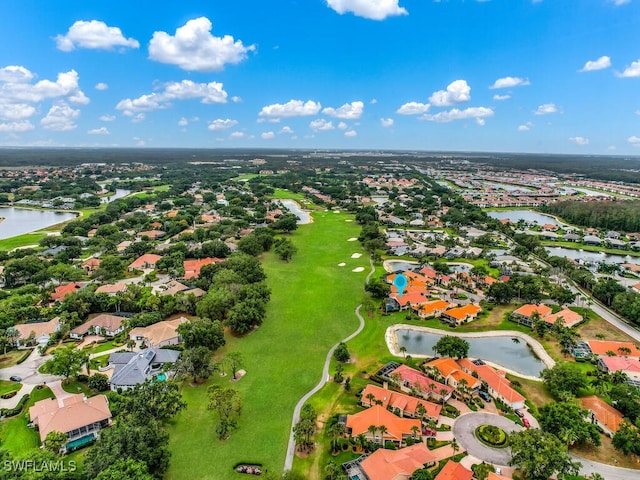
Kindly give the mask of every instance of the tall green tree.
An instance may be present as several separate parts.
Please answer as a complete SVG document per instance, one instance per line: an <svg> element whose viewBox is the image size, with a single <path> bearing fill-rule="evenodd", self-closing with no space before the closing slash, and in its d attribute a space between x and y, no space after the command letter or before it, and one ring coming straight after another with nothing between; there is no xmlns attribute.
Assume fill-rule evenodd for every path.
<svg viewBox="0 0 640 480"><path fill-rule="evenodd" d="M512 458L509 464L518 467L524 474L528 480L546 480L555 474L568 474L575 475L579 472L580 464L572 461L565 444L552 434L538 429L527 429L523 431L513 433L510 437L510 442Z"/></svg>
<svg viewBox="0 0 640 480"><path fill-rule="evenodd" d="M579 390L587 386L587 382L586 377L578 367L572 363L566 362L557 362L554 367L544 369L541 374L545 386L549 392L557 399L566 397L566 392L575 397L578 394Z"/></svg>
<svg viewBox="0 0 640 480"><path fill-rule="evenodd" d="M186 404L182 398L182 394L177 384L172 381L155 381L149 380L141 384L137 385L132 389L127 390L122 394L123 400L121 407L121 416L129 418L136 422L143 423L153 421L164 422L175 416L177 413L186 408Z"/></svg>
<svg viewBox="0 0 640 480"><path fill-rule="evenodd" d="M468 356L469 348L469 342L462 338L449 335L445 335L439 339L437 343L433 347L434 352L442 356L457 358L464 358Z"/></svg>
<svg viewBox="0 0 640 480"><path fill-rule="evenodd" d="M208 409L215 411L218 415L218 422L216 427L216 431L220 439L227 439L231 433L237 426L237 417L241 414L242 408L242 399L239 392L232 388L225 388L218 385L211 385L208 390L209 396L209 402Z"/></svg>
<svg viewBox="0 0 640 480"><path fill-rule="evenodd" d="M68 381L69 377L77 375L88 360L89 356L88 352L76 349L74 346L60 347L52 352L52 358L46 361L42 367L42 372L50 374L64 376L66 381Z"/></svg>
<svg viewBox="0 0 640 480"><path fill-rule="evenodd" d="M184 343L187 348L205 347L210 350L214 351L225 345L226 341L224 337L224 331L221 322L217 320L210 320L207 318L195 318L178 326L177 331L180 335Z"/></svg>
<svg viewBox="0 0 640 480"><path fill-rule="evenodd" d="M184 350L181 356L175 366L175 370L178 375L190 375L195 383L200 383L208 378L215 371L216 367L211 356L211 352L207 347L200 346Z"/></svg>
<svg viewBox="0 0 640 480"><path fill-rule="evenodd" d="M589 412L576 403L564 402L547 404L539 409L539 419L541 428L545 431L553 434L568 446L575 444L591 444L597 446L601 444L600 434L596 425L585 420Z"/></svg>

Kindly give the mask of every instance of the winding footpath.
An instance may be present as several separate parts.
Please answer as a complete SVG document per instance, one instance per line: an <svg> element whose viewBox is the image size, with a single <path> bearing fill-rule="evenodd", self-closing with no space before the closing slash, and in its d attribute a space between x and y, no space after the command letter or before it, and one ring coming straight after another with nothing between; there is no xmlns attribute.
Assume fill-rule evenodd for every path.
<svg viewBox="0 0 640 480"><path fill-rule="evenodd" d="M330 362L334 351L340 343L346 343L354 338L361 333L365 325L365 321L360 312L362 305L358 305L355 310L355 314L359 321L359 326L353 333L331 347L326 356L320 381L308 392L299 400L294 409L287 450L284 467L285 472L291 470L295 454L295 444L293 428L300 419L300 413L303 406L315 393L319 392L330 379L329 370ZM366 278L366 283L368 283L372 274L376 271L371 259L370 260L371 270Z"/></svg>

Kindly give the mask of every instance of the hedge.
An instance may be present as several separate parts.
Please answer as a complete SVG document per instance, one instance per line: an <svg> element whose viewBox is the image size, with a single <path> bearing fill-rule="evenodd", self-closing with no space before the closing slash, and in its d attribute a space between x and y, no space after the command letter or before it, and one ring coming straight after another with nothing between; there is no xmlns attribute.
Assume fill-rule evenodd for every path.
<svg viewBox="0 0 640 480"><path fill-rule="evenodd" d="M10 409L0 409L0 416L8 417L12 417L17 415L21 413L24 406L31 396L29 394L25 394L20 400L16 406Z"/></svg>
<svg viewBox="0 0 640 480"><path fill-rule="evenodd" d="M31 354L33 350L34 349L30 349L26 351L25 352L16 363L19 364L23 363Z"/></svg>

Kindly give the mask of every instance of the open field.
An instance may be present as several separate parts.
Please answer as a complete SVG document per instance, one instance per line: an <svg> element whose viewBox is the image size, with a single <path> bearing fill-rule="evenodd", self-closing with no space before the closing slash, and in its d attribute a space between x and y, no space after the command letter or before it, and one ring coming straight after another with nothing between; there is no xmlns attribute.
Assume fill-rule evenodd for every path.
<svg viewBox="0 0 640 480"><path fill-rule="evenodd" d="M244 356L247 375L235 385L243 396L243 410L237 431L226 442L216 439L214 414L207 410L207 385L213 382L228 385L228 381L216 375L206 384L196 387L185 384L182 391L189 407L174 419L169 426L171 449L173 453L167 479L217 479L244 478L241 474L232 473L232 467L239 462L260 463L271 471L283 468L293 410L297 400L319 380L326 353L331 346L356 328L358 323L354 311L363 296L363 286L368 269L368 256L357 259L350 258L353 253L361 252L360 244L346 240L359 234L359 227L353 222L344 222L352 216L327 212L315 212L313 224L302 226L290 236L299 250L291 263L281 262L273 253L265 254L264 264L272 294L266 320L260 328L243 338L227 337L228 344L219 353L238 351ZM355 273L350 270L364 266L365 272ZM339 262L345 262L348 266L338 267Z"/></svg>
<svg viewBox="0 0 640 480"><path fill-rule="evenodd" d="M47 236L45 233L29 233L25 234L0 240L0 250L12 250L19 247L24 247L30 245L38 245L40 240L41 240Z"/></svg>

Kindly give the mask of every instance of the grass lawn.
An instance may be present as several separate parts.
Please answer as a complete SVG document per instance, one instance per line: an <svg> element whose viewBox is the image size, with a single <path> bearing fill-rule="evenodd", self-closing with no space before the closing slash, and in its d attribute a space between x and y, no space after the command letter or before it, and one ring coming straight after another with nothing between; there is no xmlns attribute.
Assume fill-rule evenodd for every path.
<svg viewBox="0 0 640 480"><path fill-rule="evenodd" d="M12 392L20 390L21 386L22 386L21 383L17 382L2 380L0 380L0 395L3 395Z"/></svg>
<svg viewBox="0 0 640 480"><path fill-rule="evenodd" d="M16 365L18 361L22 358L26 351L24 350L11 350L5 355L0 355L0 368L7 368Z"/></svg>
<svg viewBox="0 0 640 480"><path fill-rule="evenodd" d="M47 236L45 233L29 233L5 239L0 240L0 250L12 250L16 248L31 245L38 245L40 241Z"/></svg>
<svg viewBox="0 0 640 480"><path fill-rule="evenodd" d="M243 410L237 431L226 442L216 439L214 414L207 410L207 384L196 387L185 384L182 391L189 407L174 419L168 427L172 457L167 479L218 479L245 478L231 470L237 462L260 463L270 471L280 471L283 467L293 410L300 397L319 381L325 356L332 345L356 329L358 322L353 312L363 296L364 281L369 269L369 260L357 242L348 242L349 237L358 237L360 227L353 222L346 222L350 215L319 211L313 214L314 222L300 227L290 237L299 250L291 263L281 262L273 253L265 254L264 263L272 293L264 325L244 338L227 337L227 345L219 353L238 351L244 356L247 375L235 385L243 397ZM228 385L228 380L216 376L208 381ZM352 273L355 267L364 267L364 272ZM351 258L352 253L364 253L359 259ZM346 262L345 268L337 265L342 262Z"/></svg>
<svg viewBox="0 0 640 480"><path fill-rule="evenodd" d="M33 429L30 429L27 425L29 418L29 408L37 401L47 398L55 398L49 387L40 389L34 389L21 414L10 418L0 423L0 437L2 440L2 448L6 449L13 455L22 455L33 449L38 448L40 444L39 434Z"/></svg>
<svg viewBox="0 0 640 480"><path fill-rule="evenodd" d="M109 341L102 343L91 344L95 346L88 348L86 347L82 349L87 351L91 354L95 354L99 353L116 348L121 347L124 349L126 349L123 344L114 340L109 340Z"/></svg>
<svg viewBox="0 0 640 480"><path fill-rule="evenodd" d="M76 380L71 380L66 383L63 382L62 386L63 390L69 393L75 394L79 393L83 393L87 397L95 396L98 392L88 387L87 383L82 383Z"/></svg>

